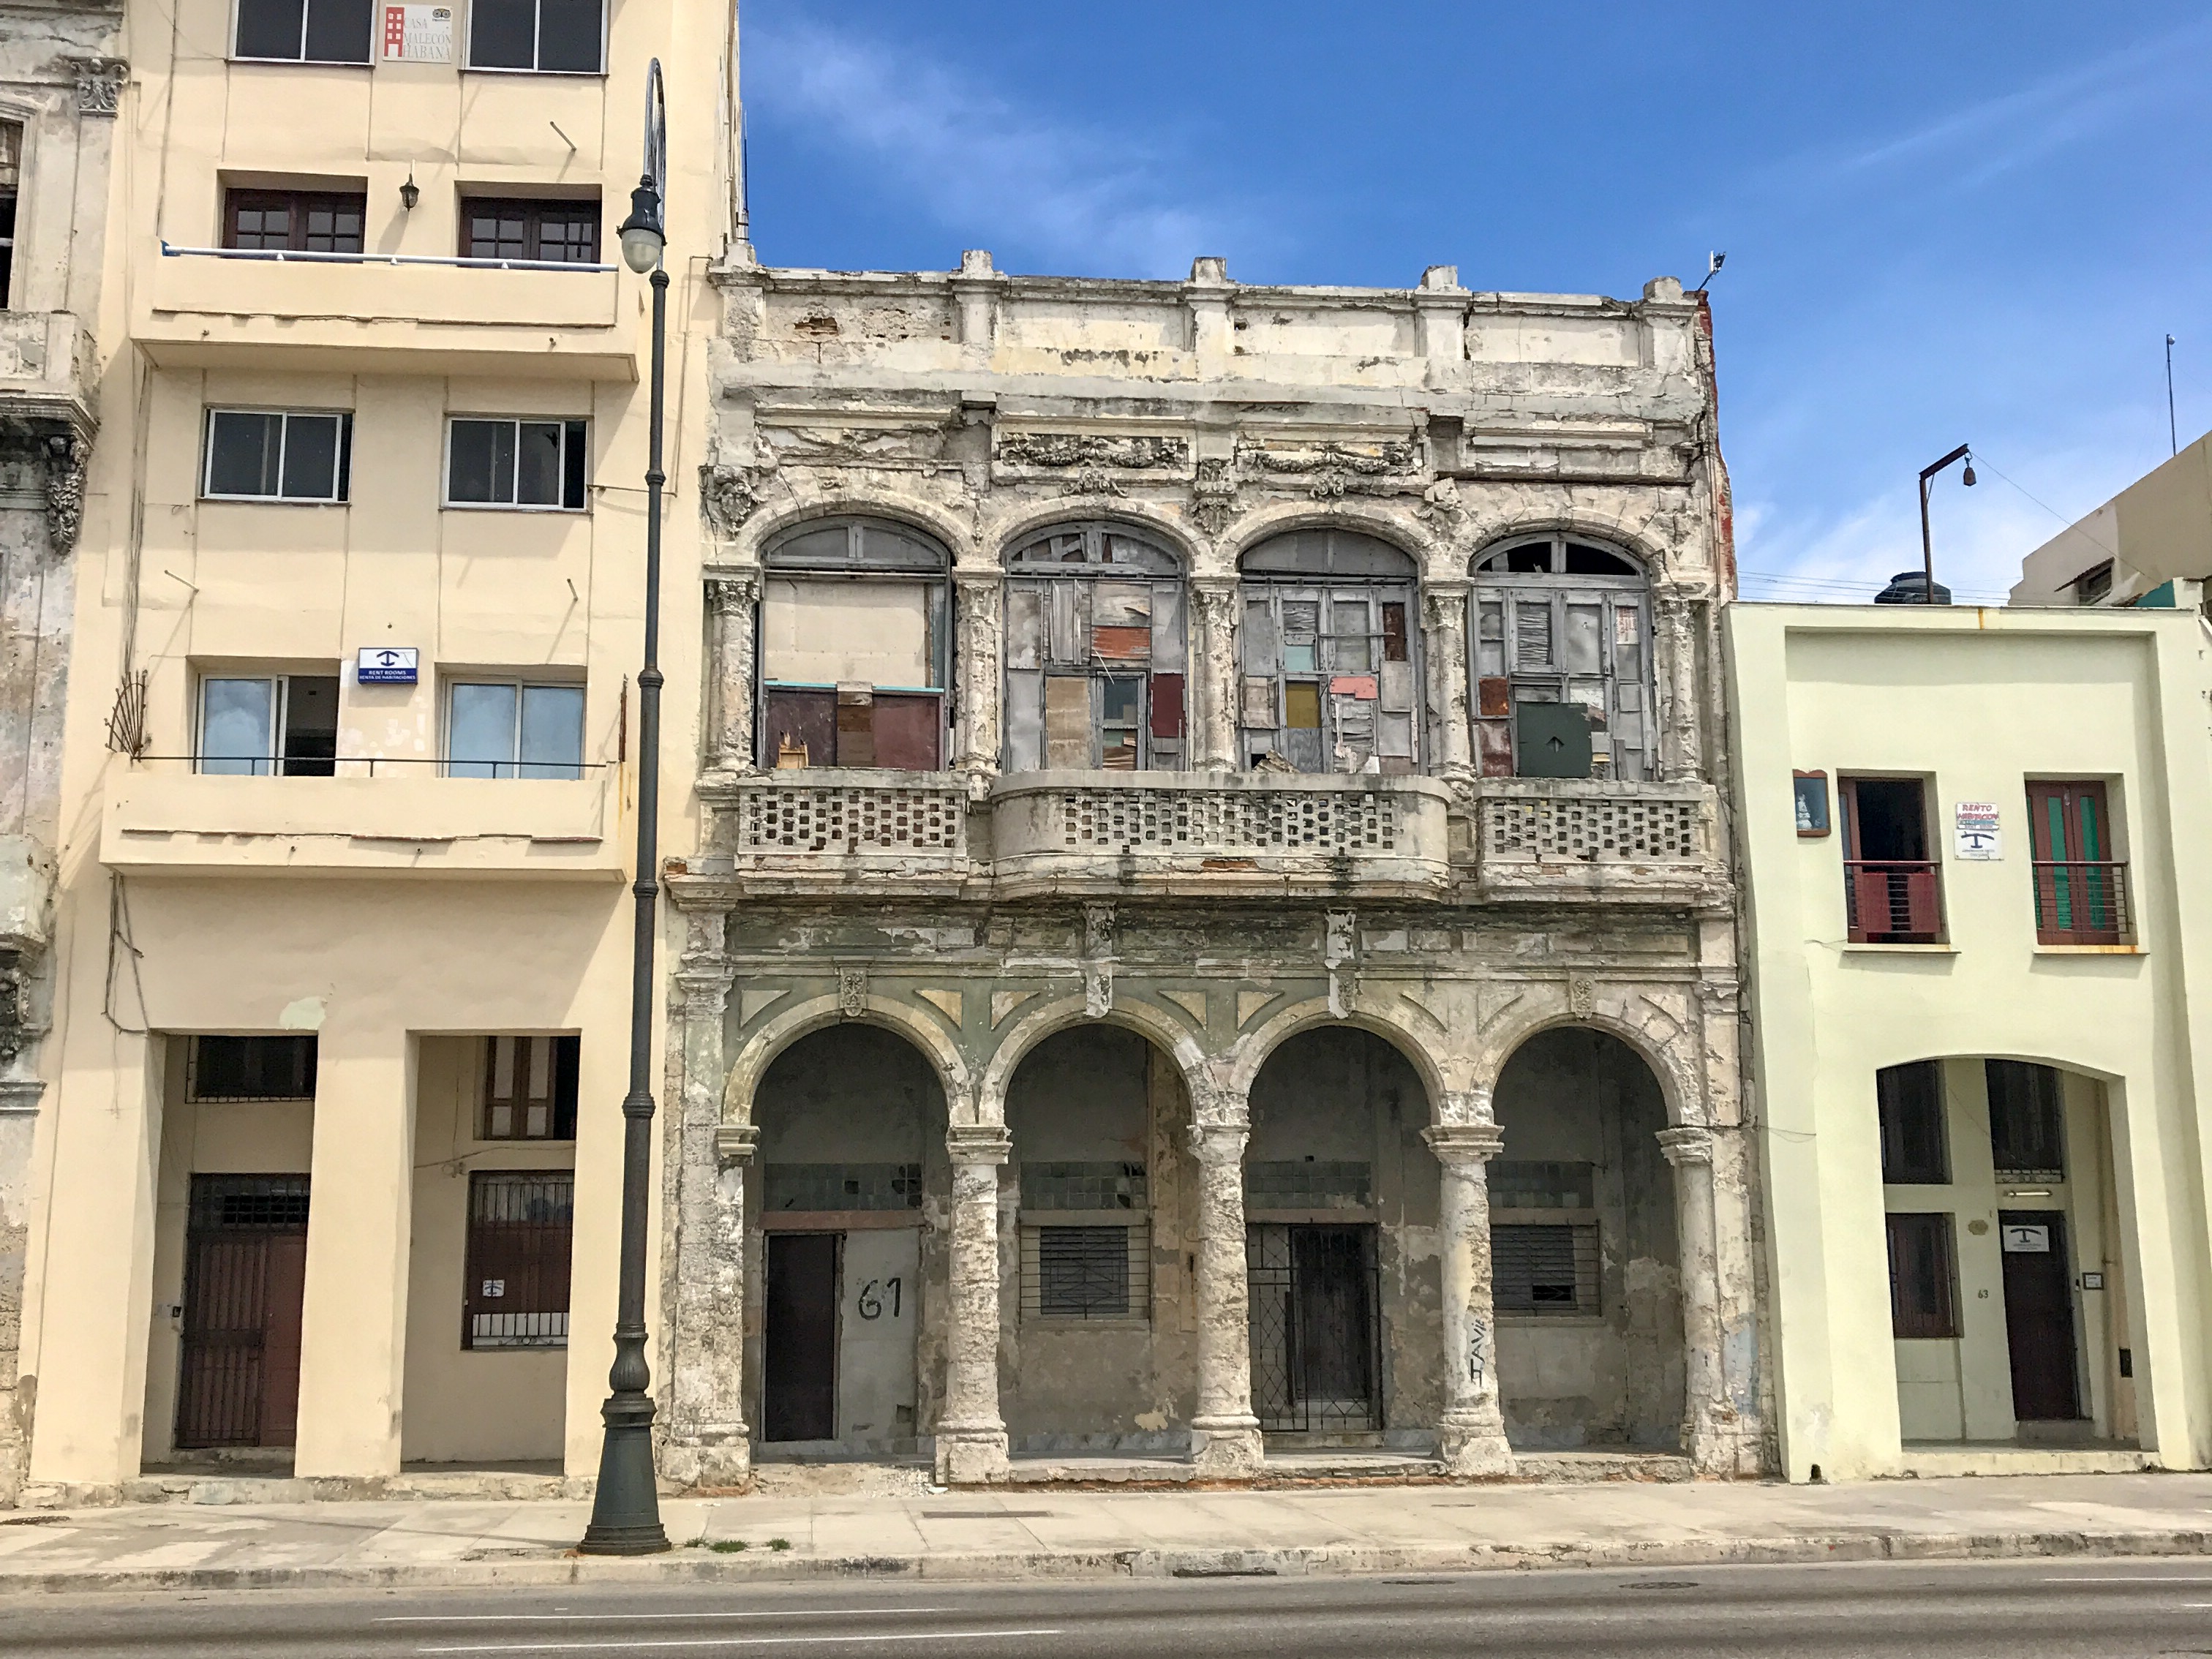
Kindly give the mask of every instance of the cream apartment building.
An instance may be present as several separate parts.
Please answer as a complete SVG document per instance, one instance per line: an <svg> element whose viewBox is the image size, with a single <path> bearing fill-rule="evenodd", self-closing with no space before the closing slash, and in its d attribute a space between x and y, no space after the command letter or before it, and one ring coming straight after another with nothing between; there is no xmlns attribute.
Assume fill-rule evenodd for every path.
<svg viewBox="0 0 2212 1659"><path fill-rule="evenodd" d="M2212 435L2207 434L2027 556L2008 601L2014 605L2083 605L2202 609L2205 583L2212 578Z"/></svg>
<svg viewBox="0 0 2212 1659"><path fill-rule="evenodd" d="M54 1014L53 888L61 817L60 768L85 471L96 428L94 331L100 295L108 177L122 66L114 56L121 10L107 5L21 3L0 9L0 1505L11 1502L21 1483L34 1385L19 1388L18 1358L33 1180L33 1162Z"/></svg>
<svg viewBox="0 0 2212 1659"><path fill-rule="evenodd" d="M496 1460L589 1473L611 1341L626 1030L649 337L646 283L621 266L613 234L638 179L647 61L669 75L670 566L693 568L704 416L698 364L716 309L704 272L732 232L734 33L726 8L477 0L452 8L349 0L187 0L173 10L126 6L117 45L105 258L78 385L97 426L76 549L70 699L59 771L52 1029L40 1042L21 1358L33 1490L113 1492L145 1473L213 1467L362 1480ZM678 685L696 680L696 581L673 582L665 662Z"/></svg>
<svg viewBox="0 0 2212 1659"><path fill-rule="evenodd" d="M1772 1361L1781 1465L1791 1480L2003 1470L2202 1468L2212 1462L2212 1245L2204 1080L2212 1006L2183 957L2212 927L2212 885L2195 854L2212 801L2204 708L2212 688L2212 636L2194 611L1735 605L1727 616L1728 690L1749 947L1753 1103L1766 1187Z"/></svg>

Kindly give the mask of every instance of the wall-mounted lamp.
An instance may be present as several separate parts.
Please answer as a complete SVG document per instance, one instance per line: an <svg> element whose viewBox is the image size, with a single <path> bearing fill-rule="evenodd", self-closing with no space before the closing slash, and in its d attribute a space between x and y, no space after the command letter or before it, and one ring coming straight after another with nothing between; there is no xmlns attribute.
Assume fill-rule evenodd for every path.
<svg viewBox="0 0 2212 1659"><path fill-rule="evenodd" d="M404 210L410 212L419 201L420 191L414 179L411 166L409 178L399 188Z"/></svg>

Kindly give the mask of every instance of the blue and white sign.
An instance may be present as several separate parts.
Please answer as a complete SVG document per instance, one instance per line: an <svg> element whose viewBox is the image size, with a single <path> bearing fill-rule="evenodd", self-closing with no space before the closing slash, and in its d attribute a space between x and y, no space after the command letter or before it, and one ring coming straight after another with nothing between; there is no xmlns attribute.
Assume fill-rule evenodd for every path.
<svg viewBox="0 0 2212 1659"><path fill-rule="evenodd" d="M417 647L362 647L357 653L356 682L362 685L385 684L413 685L417 683L419 651Z"/></svg>

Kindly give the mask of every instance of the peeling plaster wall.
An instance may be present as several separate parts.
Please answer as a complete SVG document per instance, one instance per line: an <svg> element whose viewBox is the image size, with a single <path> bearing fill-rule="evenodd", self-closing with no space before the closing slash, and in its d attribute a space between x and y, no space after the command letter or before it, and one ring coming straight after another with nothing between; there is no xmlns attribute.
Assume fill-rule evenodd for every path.
<svg viewBox="0 0 2212 1659"><path fill-rule="evenodd" d="M1507 1159L1586 1163L1595 1166L1600 1254L1599 1315L1592 1319L1500 1315L1498 1344L1502 1403L1513 1443L1533 1449L1610 1445L1673 1449L1678 1446L1685 1384L1681 1291L1672 1173L1655 1139L1667 1121L1657 1082L1643 1061L1617 1040L1601 1033L1557 1030L1540 1033L1515 1053L1500 1079L1496 1103Z"/></svg>

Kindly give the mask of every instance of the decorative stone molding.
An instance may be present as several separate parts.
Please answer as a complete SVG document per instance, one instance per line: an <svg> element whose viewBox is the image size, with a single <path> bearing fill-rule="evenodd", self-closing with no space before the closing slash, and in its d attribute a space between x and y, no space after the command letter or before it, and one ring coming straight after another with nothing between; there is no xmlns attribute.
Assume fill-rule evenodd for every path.
<svg viewBox="0 0 2212 1659"><path fill-rule="evenodd" d="M760 591L760 576L757 571L737 574L710 574L703 579L707 603L710 611L718 616L726 616L750 606L758 600Z"/></svg>
<svg viewBox="0 0 2212 1659"><path fill-rule="evenodd" d="M1443 1164L1462 1166L1486 1164L1501 1156L1504 1147L1503 1130L1491 1122L1441 1123L1423 1130L1421 1133Z"/></svg>
<svg viewBox="0 0 2212 1659"><path fill-rule="evenodd" d="M1393 493L1416 482L1419 460L1412 441L1388 440L1370 444L1351 445L1333 440L1316 444L1244 443L1237 452L1247 473L1305 480L1311 499L1326 501L1350 495Z"/></svg>
<svg viewBox="0 0 2212 1659"><path fill-rule="evenodd" d="M1486 1085L1462 1091L1448 1091L1439 1103L1437 1129L1455 1134L1468 1130L1495 1127L1492 1089Z"/></svg>
<svg viewBox="0 0 2212 1659"><path fill-rule="evenodd" d="M866 1014L868 1006L868 974L865 968L854 967L839 969L839 1005L842 1014L848 1019L859 1019Z"/></svg>
<svg viewBox="0 0 2212 1659"><path fill-rule="evenodd" d="M1126 492L1120 483L1101 468L1086 468L1076 473L1070 483L1070 492L1078 495L1124 497Z"/></svg>
<svg viewBox="0 0 2212 1659"><path fill-rule="evenodd" d="M1596 986L1594 979L1575 975L1567 981L1566 994L1569 1013L1577 1020L1588 1020L1594 1015L1596 1003Z"/></svg>
<svg viewBox="0 0 2212 1659"><path fill-rule="evenodd" d="M121 93L130 73L126 60L101 58L84 58L72 60L76 70L75 83L77 111L80 116L112 118L118 114Z"/></svg>
<svg viewBox="0 0 2212 1659"><path fill-rule="evenodd" d="M47 439L45 485L50 538L56 553L64 556L73 551L81 529L86 476L90 448L89 441L76 434L56 434Z"/></svg>
<svg viewBox="0 0 2212 1659"><path fill-rule="evenodd" d="M1086 902L1084 908L1085 926L1085 948L1086 955L1095 957L1112 956L1115 951L1117 933L1115 905L1109 902Z"/></svg>
<svg viewBox="0 0 2212 1659"><path fill-rule="evenodd" d="M997 438L996 458L1002 465L1059 470L1106 467L1135 471L1180 468L1188 463L1190 446L1185 438L1165 436L1113 436L1105 434L1001 432Z"/></svg>
<svg viewBox="0 0 2212 1659"><path fill-rule="evenodd" d="M1217 458L1200 460L1191 488L1192 515L1209 536L1220 536L1234 516L1239 483L1228 459Z"/></svg>
<svg viewBox="0 0 2212 1659"><path fill-rule="evenodd" d="M953 1124L947 1128L946 1141L950 1159L956 1164L1003 1164L1012 1154L1012 1136L1003 1124Z"/></svg>
<svg viewBox="0 0 2212 1659"><path fill-rule="evenodd" d="M746 1123L718 1125L714 1133L714 1151L718 1166L726 1169L742 1166L750 1162L758 1146L760 1132L756 1125Z"/></svg>
<svg viewBox="0 0 2212 1659"><path fill-rule="evenodd" d="M708 465L699 468L700 506L702 518L712 533L721 540L733 540L759 505L759 490L764 474L758 469Z"/></svg>
<svg viewBox="0 0 2212 1659"><path fill-rule="evenodd" d="M1693 1125L1673 1127L1659 1132L1656 1138L1663 1155L1671 1165L1679 1168L1690 1164L1711 1164L1714 1157L1715 1139L1712 1129L1703 1126Z"/></svg>

